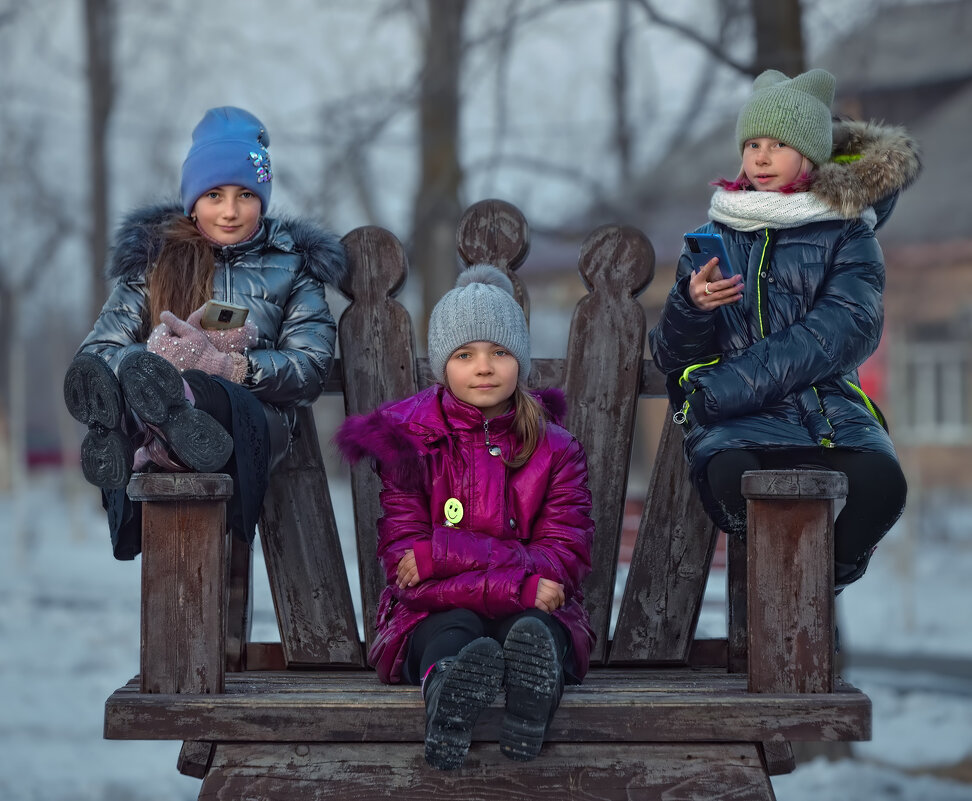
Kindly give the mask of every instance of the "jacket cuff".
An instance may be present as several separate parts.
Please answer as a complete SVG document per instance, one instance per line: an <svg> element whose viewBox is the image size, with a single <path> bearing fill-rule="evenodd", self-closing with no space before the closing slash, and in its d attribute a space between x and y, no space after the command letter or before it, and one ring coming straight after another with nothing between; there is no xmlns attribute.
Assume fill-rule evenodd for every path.
<svg viewBox="0 0 972 801"><path fill-rule="evenodd" d="M413 548L419 580L422 581L433 577L434 565L432 558L432 543L428 540L416 542Z"/></svg>
<svg viewBox="0 0 972 801"><path fill-rule="evenodd" d="M686 398L689 404L695 422L701 425L708 425L711 421L705 407L705 393L699 389L688 394Z"/></svg>
<svg viewBox="0 0 972 801"><path fill-rule="evenodd" d="M541 577L538 573L528 577L524 583L520 596L520 602L523 607L527 609L531 609L535 607L538 587Z"/></svg>

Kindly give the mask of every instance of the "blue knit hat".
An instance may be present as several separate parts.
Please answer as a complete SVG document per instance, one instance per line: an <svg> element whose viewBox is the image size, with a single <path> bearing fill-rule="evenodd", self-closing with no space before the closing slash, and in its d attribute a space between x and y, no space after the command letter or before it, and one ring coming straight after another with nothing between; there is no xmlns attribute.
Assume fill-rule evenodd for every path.
<svg viewBox="0 0 972 801"><path fill-rule="evenodd" d="M260 120L250 113L237 107L226 106L209 109L193 131L191 147L182 167L181 197L185 214L189 215L198 198L212 188L219 186L241 186L254 192L261 200L263 214L267 209L271 192L272 173L268 148L271 138Z"/></svg>

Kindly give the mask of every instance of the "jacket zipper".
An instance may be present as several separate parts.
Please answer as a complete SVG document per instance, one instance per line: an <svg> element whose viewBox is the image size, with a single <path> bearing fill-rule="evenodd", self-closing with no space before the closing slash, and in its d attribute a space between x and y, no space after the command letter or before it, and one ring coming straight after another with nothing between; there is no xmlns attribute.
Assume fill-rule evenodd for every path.
<svg viewBox="0 0 972 801"><path fill-rule="evenodd" d="M490 441L489 430L489 420L484 419L483 425L485 436L485 445L490 455L495 456L500 456L502 452L499 446L492 445Z"/></svg>

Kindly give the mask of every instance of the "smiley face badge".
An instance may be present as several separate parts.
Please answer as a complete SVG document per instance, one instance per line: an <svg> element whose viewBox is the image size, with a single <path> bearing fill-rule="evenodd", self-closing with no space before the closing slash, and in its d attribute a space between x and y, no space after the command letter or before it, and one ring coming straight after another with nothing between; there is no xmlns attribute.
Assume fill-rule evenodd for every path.
<svg viewBox="0 0 972 801"><path fill-rule="evenodd" d="M451 497L444 503L444 512L446 520L445 526L454 527L462 520L464 510L462 504L458 499Z"/></svg>

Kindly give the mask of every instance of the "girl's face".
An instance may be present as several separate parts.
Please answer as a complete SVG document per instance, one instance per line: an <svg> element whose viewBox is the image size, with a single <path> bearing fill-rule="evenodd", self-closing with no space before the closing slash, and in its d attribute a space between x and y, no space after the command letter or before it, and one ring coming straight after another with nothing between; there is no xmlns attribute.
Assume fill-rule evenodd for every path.
<svg viewBox="0 0 972 801"><path fill-rule="evenodd" d="M196 201L191 213L199 229L209 238L222 245L234 245L247 239L256 231L262 207L260 198L250 190L239 186L219 186L211 189L205 193Z"/></svg>
<svg viewBox="0 0 972 801"><path fill-rule="evenodd" d="M476 341L464 345L453 352L446 363L445 376L447 386L457 398L482 410L484 417L490 419L506 411L517 384L519 368L516 358L506 349L494 343L482 341Z"/></svg>
<svg viewBox="0 0 972 801"><path fill-rule="evenodd" d="M743 146L743 171L756 190L763 191L776 191L792 183L804 173L810 171L810 162L795 149L775 139L764 137L748 140Z"/></svg>

